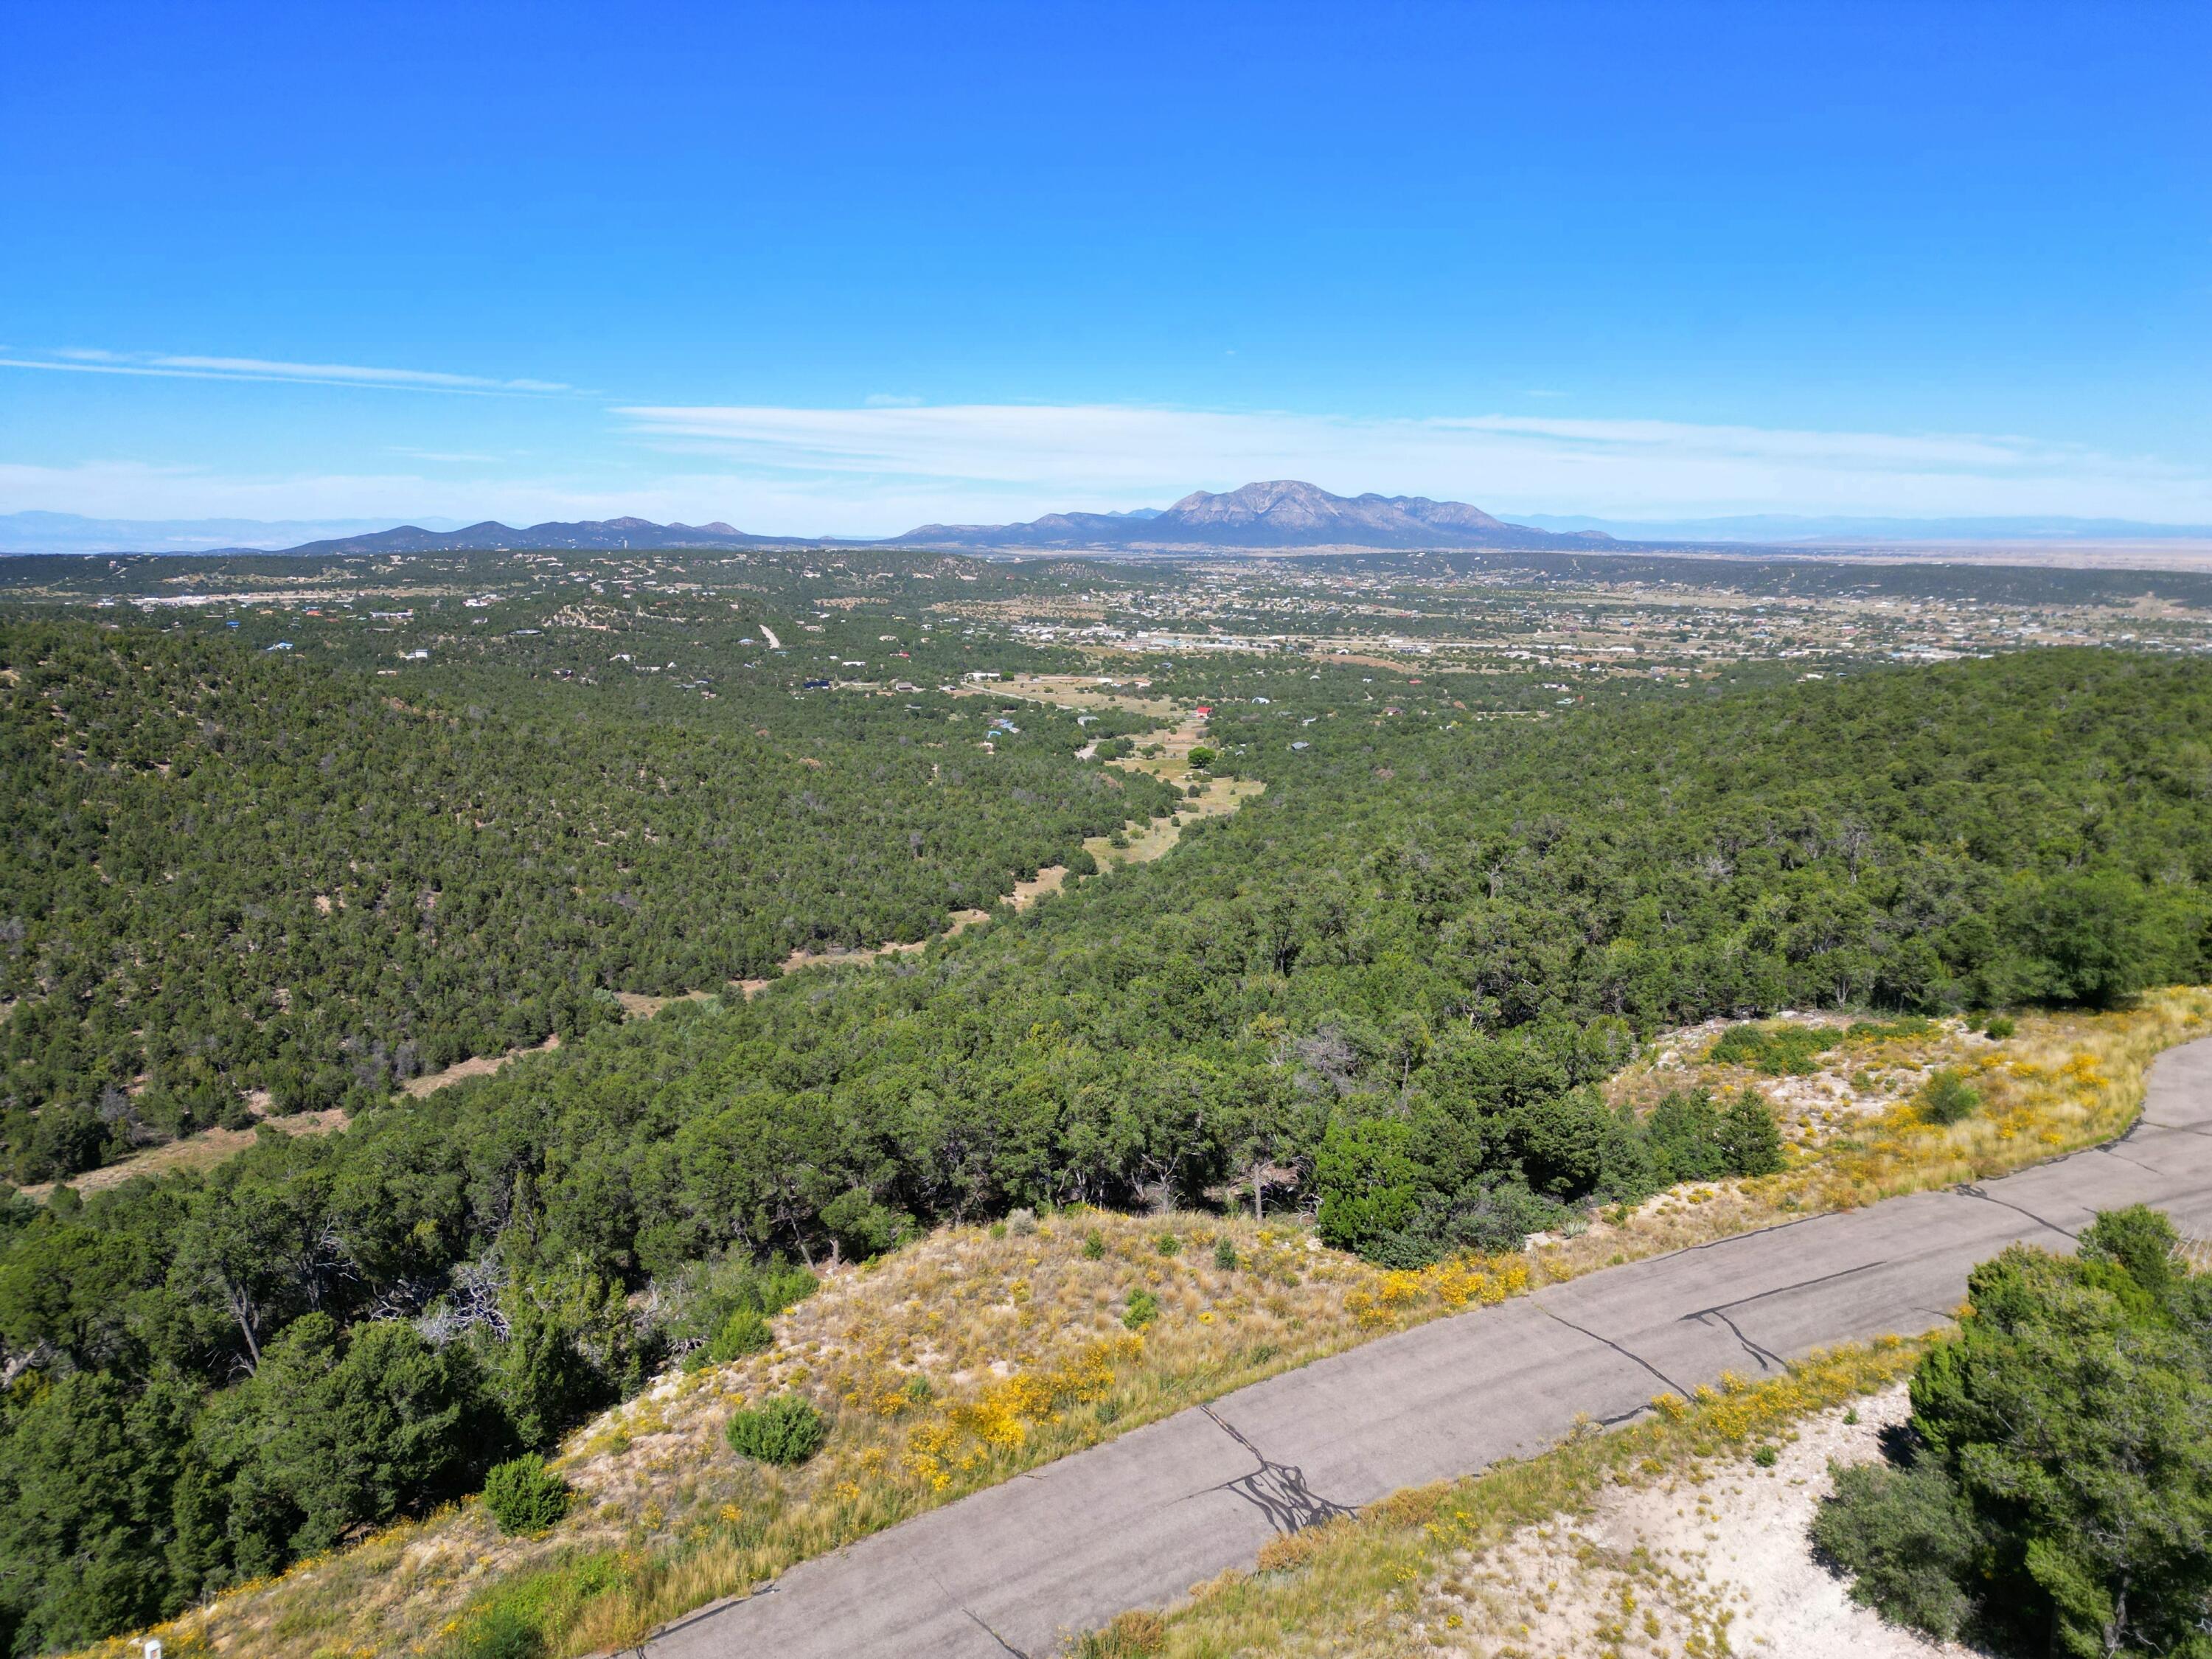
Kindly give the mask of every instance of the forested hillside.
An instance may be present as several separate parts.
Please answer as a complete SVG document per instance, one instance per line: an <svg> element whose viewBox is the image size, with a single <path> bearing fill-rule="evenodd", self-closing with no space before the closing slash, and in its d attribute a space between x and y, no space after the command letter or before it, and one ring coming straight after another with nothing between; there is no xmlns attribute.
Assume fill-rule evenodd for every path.
<svg viewBox="0 0 2212 1659"><path fill-rule="evenodd" d="M1773 1125L1762 1107L1684 1096L1643 1121L1607 1111L1593 1088L1642 1034L1672 1023L1797 1005L1929 1011L2033 1000L2107 1003L2149 981L2203 976L2212 851L2212 666L2113 653L2056 652L1686 701L1631 702L1538 725L1224 705L1216 714L1235 764L1269 777L1268 793L1152 866L1113 874L945 948L601 1030L491 1079L364 1116L327 1142L272 1138L219 1171L4 1212L0 1333L11 1378L0 1468L0 1614L21 1653L130 1624L471 1485L505 1448L540 1445L716 1326L765 1261L876 1252L929 1222L1064 1200L1317 1206L1322 1237L1389 1262L1507 1245L1571 1207L1636 1196L1680 1176L1771 1166ZM260 678L205 690L198 648L166 645L142 658L87 634L52 637L11 687L11 762L48 793L15 809L56 851L27 865L94 919L117 914L64 874L64 846L161 907L177 846L112 835L84 802L167 801L215 825L253 903L310 876L369 915L496 908L502 884L557 858L556 878L645 884L556 814L579 811L577 768L658 833L684 754L552 738L339 699L299 708L301 726L337 720L381 768L266 734L254 773L230 748ZM418 802L411 861L358 872L340 824L386 821ZM320 803L301 838L313 857L255 889L255 864L287 856L257 824L301 787ZM718 927L714 861L672 862L672 927ZM78 997L143 971L112 941ZM466 795L464 818L421 807L440 787ZM920 884L937 905L968 896L937 871ZM73 642L100 660L58 684ZM493 836L515 813L543 840ZM742 787L691 773L686 792Z"/></svg>
<svg viewBox="0 0 2212 1659"><path fill-rule="evenodd" d="M404 700L378 679L210 639L75 622L19 621L0 630L0 992L5 1176L32 1182L82 1169L143 1140L244 1119L243 1092L264 1089L279 1113L380 1098L392 1080L612 1018L609 990L672 994L769 973L793 950L927 939L959 908L988 907L1042 865L1080 859L1081 841L1167 810L1170 793L1151 778L1074 762L1086 738L1143 722L1034 711L983 752L987 709L936 696L846 708L834 719L777 685L678 720L609 695L532 701L526 680L448 699ZM773 699L778 739L751 723Z"/></svg>

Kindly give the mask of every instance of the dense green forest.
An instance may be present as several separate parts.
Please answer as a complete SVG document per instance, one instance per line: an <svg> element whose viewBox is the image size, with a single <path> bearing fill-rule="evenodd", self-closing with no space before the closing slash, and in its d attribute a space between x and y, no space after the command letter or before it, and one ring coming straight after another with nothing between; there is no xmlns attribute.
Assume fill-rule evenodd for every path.
<svg viewBox="0 0 2212 1659"><path fill-rule="evenodd" d="M938 696L847 701L836 716L776 685L726 708L637 711L612 697L529 698L526 685L408 702L380 682L220 641L69 621L0 627L0 994L14 1009L1 1028L6 1168L21 1182L70 1174L143 1140L243 1118L242 1091L265 1089L280 1113L379 1097L392 1080L609 1018L608 990L670 994L769 973L793 950L927 939L957 908L989 906L1042 865L1081 860L1081 841L1169 809L1172 795L1151 778L1074 762L1087 738L1143 723L1023 708L1018 733L985 730L991 709Z"/></svg>
<svg viewBox="0 0 2212 1659"><path fill-rule="evenodd" d="M1268 791L1233 817L1194 823L1172 858L1089 878L1056 900L914 957L794 976L754 1000L680 1004L416 1103L372 1109L327 1141L273 1136L217 1171L0 1210L0 1336L9 1379L0 1452L0 1628L21 1654L126 1626L474 1484L491 1458L538 1446L710 1332L770 1262L879 1251L915 1227L1026 1204L1224 1204L1315 1211L1324 1238L1389 1262L1511 1244L1570 1207L1636 1196L1679 1177L1770 1166L1774 1125L1756 1103L1679 1097L1644 1121L1608 1112L1595 1089L1641 1035L1677 1022L1808 1006L1933 1010L2033 1000L2109 1004L2145 983L2203 976L2212 862L2212 665L2108 653L2055 651L1816 684L1623 702L1543 722L1485 720L1395 688L1389 714L1362 675L1215 674L1221 764L1267 778ZM320 769L325 749L270 762L268 795ZM522 722L488 748L442 750L491 770L525 742ZM477 727L465 713L414 741L466 745Z"/></svg>

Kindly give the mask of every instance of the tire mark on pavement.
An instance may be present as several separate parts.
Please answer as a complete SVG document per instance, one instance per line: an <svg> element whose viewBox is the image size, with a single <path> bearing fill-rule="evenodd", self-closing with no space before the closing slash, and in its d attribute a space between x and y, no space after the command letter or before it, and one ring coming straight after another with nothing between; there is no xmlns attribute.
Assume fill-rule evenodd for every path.
<svg viewBox="0 0 2212 1659"><path fill-rule="evenodd" d="M1258 1509L1278 1533L1288 1535L1326 1521L1357 1512L1352 1509L1321 1498L1309 1490L1300 1468L1276 1463L1209 1405L1202 1403L1197 1407L1256 1460L1260 1466L1255 1472L1206 1491L1228 1491Z"/></svg>
<svg viewBox="0 0 2212 1659"><path fill-rule="evenodd" d="M2042 1226L2070 1240L2078 1237L2074 1231L2051 1221L2021 1206L1992 1195L1981 1187L1968 1183L1962 1183L1949 1189L1954 1194L1989 1202L1994 1205L2010 1209Z"/></svg>
<svg viewBox="0 0 2212 1659"><path fill-rule="evenodd" d="M1680 1322L1705 1322L1718 1318L1763 1370L1778 1368L1786 1370L1788 1362L1781 1356L1752 1340L1730 1316L1729 1312L1763 1300L1832 1282L1885 1266L1886 1261L1876 1261L1776 1288L1681 1316Z"/></svg>
<svg viewBox="0 0 2212 1659"><path fill-rule="evenodd" d="M1752 1340L1727 1313L1716 1308L1684 1316L1684 1321L1705 1323L1712 1319L1719 1319L1763 1372L1778 1367L1786 1369L1786 1362L1778 1355Z"/></svg>
<svg viewBox="0 0 2212 1659"><path fill-rule="evenodd" d="M1668 1389L1686 1397L1688 1392L1651 1363L1619 1343L1594 1331L1567 1320L1541 1303L1537 1303L1538 1310L1559 1323L1614 1351L1638 1365L1666 1385Z"/></svg>

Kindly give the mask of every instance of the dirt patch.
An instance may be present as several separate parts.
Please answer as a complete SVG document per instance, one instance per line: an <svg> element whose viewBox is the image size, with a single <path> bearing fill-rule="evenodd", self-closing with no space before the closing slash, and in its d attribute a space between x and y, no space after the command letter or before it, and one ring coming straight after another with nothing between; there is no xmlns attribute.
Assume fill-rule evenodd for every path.
<svg viewBox="0 0 2212 1659"><path fill-rule="evenodd" d="M889 942L872 948L835 949L824 951L793 951L779 966L785 975L812 966L852 964L874 961L889 955L920 953L936 939ZM1018 912L1043 896L1060 890L1068 873L1064 866L1043 867L1033 879L1016 882L1006 902ZM950 938L992 920L992 912L972 908L951 913L945 931L934 938ZM654 999L617 994L626 1008L649 1004L653 1013L675 999ZM730 981L749 999L774 981L769 979L749 979Z"/></svg>
<svg viewBox="0 0 2212 1659"><path fill-rule="evenodd" d="M611 994L629 1018L650 1019L663 1009L678 1001L708 1000L713 994L703 991L692 991L678 996L651 996L635 993L618 992Z"/></svg>
<svg viewBox="0 0 2212 1659"><path fill-rule="evenodd" d="M1926 1641L1850 1600L1846 1583L1814 1559L1808 1530L1820 1499L1833 1489L1828 1466L1876 1460L1881 1431L1910 1415L1904 1383L1810 1418L1776 1445L1775 1465L1761 1469L1745 1453L1608 1493L1586 1518L1525 1528L1486 1553L1461 1555L1422 1593L1421 1632L1448 1651L1492 1653L1500 1641L1531 1654L1770 1654L1779 1659L1967 1659L1970 1649Z"/></svg>
<svg viewBox="0 0 2212 1659"><path fill-rule="evenodd" d="M469 1079L493 1075L520 1055L549 1052L560 1047L558 1034L549 1036L544 1042L496 1056L474 1056L435 1072L423 1074L406 1082L402 1088L410 1097L419 1099L439 1090Z"/></svg>
<svg viewBox="0 0 2212 1659"><path fill-rule="evenodd" d="M21 1195L34 1201L46 1202L58 1185L67 1183L82 1195L115 1188L139 1176L159 1176L190 1170L204 1170L222 1163L255 1143L256 1129L214 1128L152 1148L60 1182L37 1183L20 1188ZM265 1126L285 1135L323 1135L344 1127L350 1120L342 1108L261 1119Z"/></svg>

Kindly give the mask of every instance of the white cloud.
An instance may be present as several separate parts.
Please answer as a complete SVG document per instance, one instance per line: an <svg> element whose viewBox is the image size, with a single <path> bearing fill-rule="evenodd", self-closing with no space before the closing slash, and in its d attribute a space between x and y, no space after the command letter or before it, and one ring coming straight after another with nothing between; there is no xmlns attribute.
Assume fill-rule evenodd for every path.
<svg viewBox="0 0 2212 1659"><path fill-rule="evenodd" d="M785 487L833 496L892 486L972 501L981 512L1162 504L1194 488L1221 489L1261 478L1300 477L1347 493L1369 490L1463 498L1495 510L1646 517L1761 512L2119 516L2187 523L2212 519L2212 475L2159 460L2003 435L1841 432L1496 414L1411 420L1103 405L975 405L812 409L745 406L631 406L615 411L641 440L674 453L710 456Z"/></svg>
<svg viewBox="0 0 2212 1659"><path fill-rule="evenodd" d="M1768 512L1900 516L2071 515L2212 523L2212 481L2204 470L2004 436L1827 432L1498 414L1392 420L1099 405L939 405L847 408L632 407L615 410L623 443L596 442L594 452L489 459L496 450L391 449L386 470L280 474L102 460L64 466L0 464L0 511L42 508L105 518L495 518L511 524L633 514L661 521L722 520L757 532L792 535L890 536L925 522L999 522L1063 508L1106 510L1167 503L1194 489L1225 489L1257 479L1300 477L1345 493L1369 490L1464 499L1508 516L1551 511L1643 520Z"/></svg>
<svg viewBox="0 0 2212 1659"><path fill-rule="evenodd" d="M179 379L237 380L488 395L553 394L574 390L560 383L529 379L501 380L441 372L324 363L303 363L253 358L148 353L122 353L91 349L63 349L48 354L0 356L0 368Z"/></svg>

